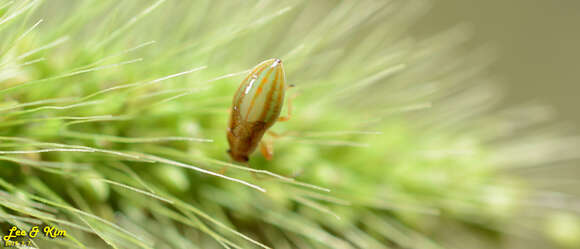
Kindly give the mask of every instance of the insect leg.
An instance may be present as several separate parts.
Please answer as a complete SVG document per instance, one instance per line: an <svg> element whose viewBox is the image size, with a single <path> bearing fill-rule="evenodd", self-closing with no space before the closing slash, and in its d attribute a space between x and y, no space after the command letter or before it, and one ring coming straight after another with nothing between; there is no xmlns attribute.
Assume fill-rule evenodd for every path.
<svg viewBox="0 0 580 249"><path fill-rule="evenodd" d="M260 150L263 155L267 160L271 160L273 156L273 142L269 140L268 141L264 140L263 139L260 143Z"/></svg>
<svg viewBox="0 0 580 249"><path fill-rule="evenodd" d="M280 133L279 133L272 131L267 131L267 134L274 138L276 138L276 139L284 137L290 135L294 134L294 135L298 134L295 132L288 131Z"/></svg>
<svg viewBox="0 0 580 249"><path fill-rule="evenodd" d="M293 99L297 97L298 94L296 93L289 98L288 97L287 104L287 116L281 117L278 118L278 122L283 122L287 121L291 118L292 112L292 103Z"/></svg>

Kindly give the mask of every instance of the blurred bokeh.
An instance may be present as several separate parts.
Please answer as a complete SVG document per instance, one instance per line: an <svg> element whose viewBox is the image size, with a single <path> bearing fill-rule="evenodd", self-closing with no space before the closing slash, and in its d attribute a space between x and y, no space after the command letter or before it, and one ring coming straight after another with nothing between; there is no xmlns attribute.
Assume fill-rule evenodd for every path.
<svg viewBox="0 0 580 249"><path fill-rule="evenodd" d="M580 88L580 1L568 0L513 0L509 1L495 0L478 1L450 0L433 0L431 10L414 27L417 36L427 36L458 24L467 24L472 32L472 38L469 44L473 46L492 45L497 52L496 62L491 65L490 70L500 77L507 96L504 100L508 105L532 102L547 104L553 107L557 118L570 124L570 128L580 132L580 117L578 109L580 102L578 95Z"/></svg>
<svg viewBox="0 0 580 249"><path fill-rule="evenodd" d="M574 137L580 132L580 99L578 95L580 88L580 1L564 0L543 1L539 0L514 0L510 1L492 0L486 1L434 0L430 9L412 30L418 38L427 37L454 26L463 25L471 34L471 39L465 44L473 48L489 45L495 53L495 62L490 64L489 69L497 78L504 91L503 106L523 106L537 104L545 106L555 121L554 129ZM535 183L546 189L578 195L580 189L570 186L576 186L579 171L580 160L573 158L572 159L555 162L547 167L538 167L516 172L532 179L536 179ZM574 142L575 150L580 150L580 144Z"/></svg>
<svg viewBox="0 0 580 249"><path fill-rule="evenodd" d="M0 237L10 224L28 228L34 222L73 224L71 235L79 239L60 241L67 248L302 248L406 248L427 249L456 248L577 248L580 244L579 124L576 100L580 33L576 31L580 18L578 1L462 1L458 0L248 1L113 0L57 1L0 1L0 38L0 62L0 134L0 222ZM276 157L271 162L256 154L249 166L232 164L226 153L225 128L232 95L246 71L261 60L275 56L283 59L287 76L299 92L291 122L277 124L274 131L291 134L276 142ZM53 240L39 241L41 248L54 248ZM224 166L231 168L225 176L218 174ZM297 179L282 177L297 174Z"/></svg>

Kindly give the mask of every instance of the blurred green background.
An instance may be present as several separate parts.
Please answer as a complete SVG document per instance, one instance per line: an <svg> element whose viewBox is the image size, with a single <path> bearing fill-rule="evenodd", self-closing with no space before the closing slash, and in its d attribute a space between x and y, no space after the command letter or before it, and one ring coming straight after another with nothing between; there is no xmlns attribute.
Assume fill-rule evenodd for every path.
<svg viewBox="0 0 580 249"><path fill-rule="evenodd" d="M98 228L77 231L81 246L108 248L108 244L140 245L146 248L215 248L226 243L243 248L263 246L239 234L243 234L277 248L515 248L553 248L552 242L575 249L580 243L578 162L578 122L575 118L574 87L578 40L576 2L541 1L433 1L430 11L423 11L423 1L255 1L249 5L244 1L120 1L87 0L75 6L67 0L44 2L30 23L43 16L47 20L9 53L0 53L0 62L9 66L3 116L2 146L28 156L5 157L10 168L0 178L0 203L38 207L44 199L66 203L58 208L58 218ZM241 79L230 76L274 54L284 56L288 77L306 90L296 102L295 121L277 125L275 130L299 132L276 146L277 155L271 163L257 157L252 166L286 175L303 170L298 180L332 189L331 195L288 185L292 179L280 178L264 181L251 177L246 168L226 164L224 129L232 93ZM233 167L227 175L268 188L267 195L207 174L226 165ZM35 56L41 57L30 72L23 68L25 54L64 36L70 39ZM97 220L86 222L77 218L78 210L118 223L129 233ZM3 29L6 47L32 23ZM58 152L78 145L107 150L110 154ZM559 124L552 123L541 107L530 108L530 102L553 107ZM462 23L471 34L442 32ZM61 101L70 105L53 107L51 101L61 97L72 97ZM39 164L54 166L57 170L29 169ZM495 53L496 61L491 63L480 52ZM498 80L504 92L486 85ZM494 105L500 94L506 94L503 105ZM428 103L429 110L406 112ZM189 163L209 171L200 175ZM215 143L200 143L198 138L211 138ZM83 123L68 120L70 116L80 116ZM36 148L56 150L50 153L36 152ZM21 205L21 195L33 200ZM504 113L515 105L523 110ZM207 70L191 70L201 65L208 65ZM576 131L566 132L563 122ZM164 136L180 136L176 142ZM489 63L493 80L485 69ZM475 49L487 45L491 50ZM414 19L424 12L417 24Z"/></svg>
<svg viewBox="0 0 580 249"><path fill-rule="evenodd" d="M496 0L477 1L453 0L432 0L432 9L414 27L415 34L420 37L429 35L461 23L467 24L472 33L472 38L469 44L473 46L490 45L497 51L497 61L491 65L490 70L499 77L508 97L503 100L509 104L519 104L533 101L552 106L558 119L569 123L572 130L580 131L580 117L578 110L580 103L578 92L580 88L580 1L570 0L512 0L508 1Z"/></svg>

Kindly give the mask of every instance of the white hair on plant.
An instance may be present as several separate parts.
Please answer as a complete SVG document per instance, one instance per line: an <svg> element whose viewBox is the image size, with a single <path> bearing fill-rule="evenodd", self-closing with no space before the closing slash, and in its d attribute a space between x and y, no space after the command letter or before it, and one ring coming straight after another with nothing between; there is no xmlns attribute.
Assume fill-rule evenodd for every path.
<svg viewBox="0 0 580 249"><path fill-rule="evenodd" d="M535 169L559 170L547 167L578 158L577 137L564 134L559 127L549 125L552 117L545 107L521 106L501 111L498 105L501 95L487 69L492 60L486 47L469 52L460 45L470 37L463 25L421 41L408 35L409 26L429 8L425 1L273 1L136 1L0 1L0 99L0 221L23 228L40 223L65 229L71 237L60 240L32 240L36 247L105 248L427 248L470 247L473 240L483 247L501 247L502 241L526 244L522 234L572 247L577 246L580 223L573 209L578 197L541 188L561 184L578 185L577 181L545 176L534 178L518 173ZM271 128L281 138L276 140L276 155L271 162L253 155L251 167L234 163L228 158L225 134L231 101L237 87L253 65L268 58L281 58L289 84L296 84L297 96L292 120Z"/></svg>

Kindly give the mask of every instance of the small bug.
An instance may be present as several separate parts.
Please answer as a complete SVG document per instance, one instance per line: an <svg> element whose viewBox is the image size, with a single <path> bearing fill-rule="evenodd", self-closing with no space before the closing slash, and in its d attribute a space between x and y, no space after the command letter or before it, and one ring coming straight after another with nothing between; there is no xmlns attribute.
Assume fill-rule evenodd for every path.
<svg viewBox="0 0 580 249"><path fill-rule="evenodd" d="M260 144L262 153L267 159L271 159L272 155L272 150L270 146L261 140L266 131L277 121L284 121L288 120L291 113L290 102L288 106L288 116L284 117L279 117L283 105L286 89L292 85L286 85L285 74L281 59L269 59L255 66L252 70L241 83L233 99L233 104L227 130L227 137L229 145L228 153L234 161L245 163L249 161L249 155L254 152L258 144Z"/></svg>

